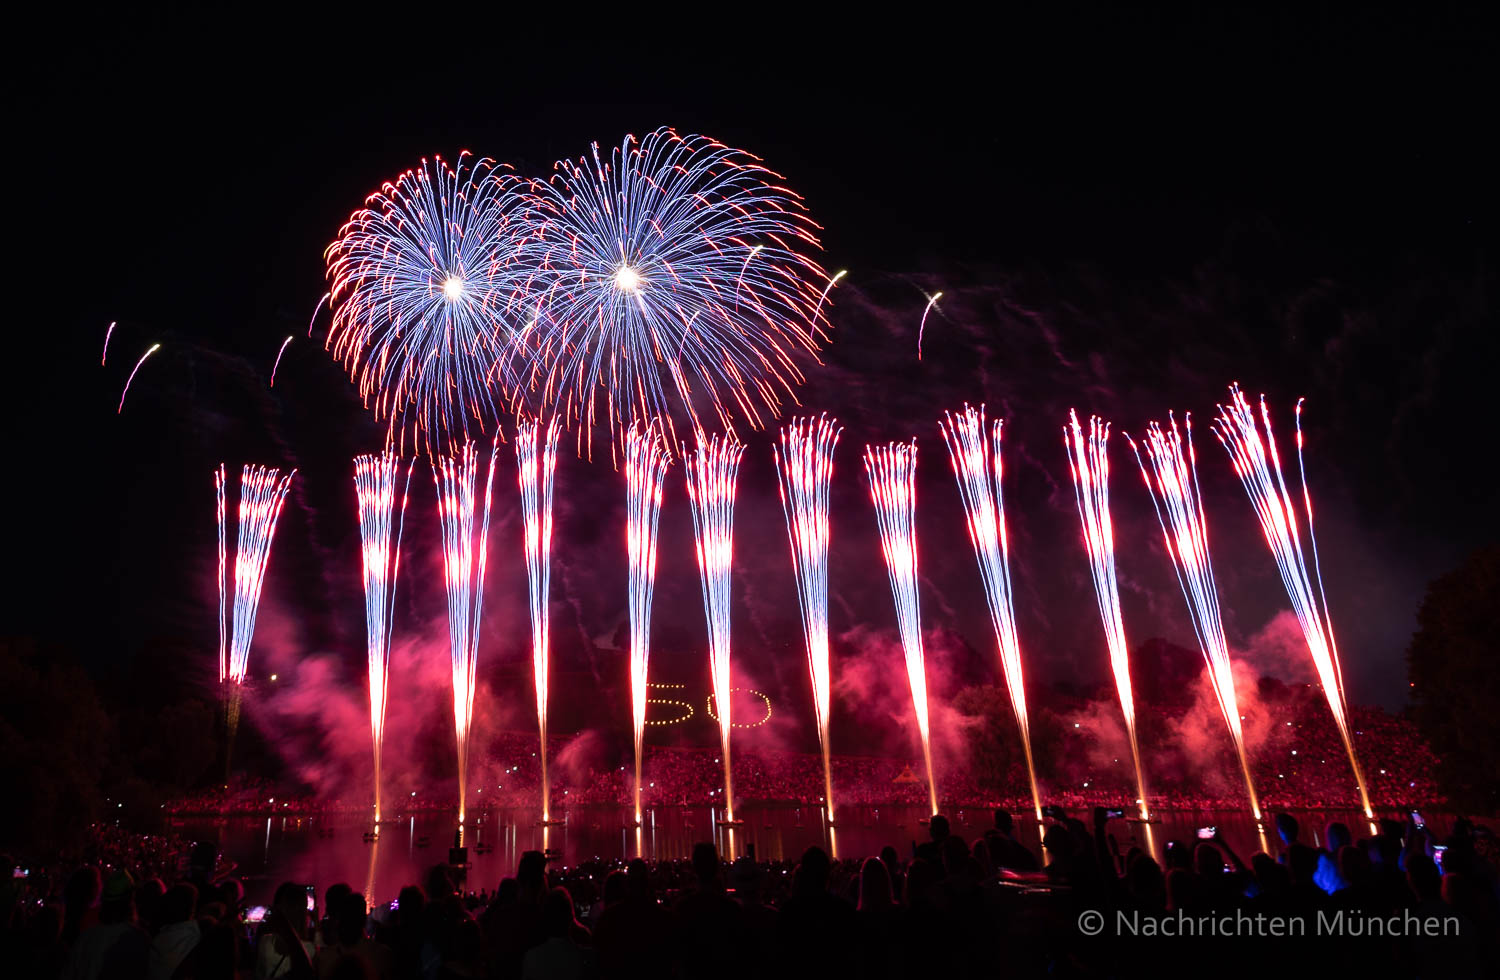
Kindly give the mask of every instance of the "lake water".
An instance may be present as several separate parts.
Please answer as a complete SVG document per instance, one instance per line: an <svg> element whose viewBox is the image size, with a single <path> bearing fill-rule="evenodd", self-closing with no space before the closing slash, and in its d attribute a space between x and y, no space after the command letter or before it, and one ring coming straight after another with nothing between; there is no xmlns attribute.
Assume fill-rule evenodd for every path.
<svg viewBox="0 0 1500 980"><path fill-rule="evenodd" d="M735 814L743 826L721 826L722 810L674 806L647 811L643 827L633 827L628 807L570 807L561 824L540 827L536 810L492 809L472 817L462 836L468 857L467 889L493 889L502 877L513 874L522 851L548 849L554 862L568 866L592 858L615 859L643 856L650 860L687 858L696 842L712 839L726 858L747 854L766 860L794 860L811 844L830 848L838 859L872 856L889 843L907 857L914 841L927 840L926 811L920 807L850 807L840 810L837 827L826 827L817 808L743 808ZM330 884L346 881L373 901L388 901L406 884L419 882L431 865L448 860L457 824L452 812L424 811L383 824L377 841L366 841L369 820L355 815L178 818L171 829L192 840L218 840L225 860L234 862L252 904L266 904L279 881L288 880L315 885L320 893ZM1263 832L1246 811L1161 812L1159 825L1110 820L1109 828L1124 850L1136 843L1160 860L1167 840L1192 841L1199 826L1215 825L1242 859L1279 845L1269 818ZM1329 821L1343 821L1358 838L1373 831L1358 811L1326 810L1297 812L1305 841L1319 844ZM991 811L972 809L948 813L954 832L971 841L994 824ZM1039 852L1039 827L1028 815L1015 817L1016 837ZM1447 832L1435 818L1434 831Z"/></svg>

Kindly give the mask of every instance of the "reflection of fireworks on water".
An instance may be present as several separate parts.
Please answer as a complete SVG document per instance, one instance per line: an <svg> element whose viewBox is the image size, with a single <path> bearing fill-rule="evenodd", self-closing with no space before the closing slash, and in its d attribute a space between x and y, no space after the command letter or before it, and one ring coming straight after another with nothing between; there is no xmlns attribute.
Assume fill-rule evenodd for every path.
<svg viewBox="0 0 1500 980"><path fill-rule="evenodd" d="M1167 547L1188 605L1193 626L1209 669L1209 677L1236 750L1253 815L1258 822L1262 815L1249 767L1231 664L1208 547L1206 521L1196 474L1196 458L1191 438L1190 414L1185 419L1186 440L1171 417L1166 431L1153 421L1148 428L1145 447L1152 467L1149 473L1134 440L1130 441L1163 530Z"/></svg>
<svg viewBox="0 0 1500 980"><path fill-rule="evenodd" d="M1363 773L1353 744L1336 643L1319 568L1310 497L1303 462L1303 438L1300 423L1302 400L1297 403L1295 414L1297 453L1307 525L1307 540L1312 553L1311 572L1303 550L1298 517L1285 481L1265 399L1261 398L1260 413L1265 432L1263 439L1248 399L1236 384L1230 386L1230 405L1221 405L1213 431L1229 453L1235 469L1252 503L1296 614L1348 756L1366 817L1373 817Z"/></svg>
<svg viewBox="0 0 1500 980"><path fill-rule="evenodd" d="M1145 819L1149 816L1142 766L1136 734L1136 719L1130 675L1128 654L1119 599L1115 567L1113 533L1109 509L1107 440L1110 426L1097 417L1092 417L1086 438L1075 412L1070 412L1070 422L1064 431L1091 574L1135 765L1140 818Z"/></svg>
<svg viewBox="0 0 1500 980"><path fill-rule="evenodd" d="M492 443L484 494L483 509L476 535L475 524L477 496L478 456L474 444L469 442L456 457L435 457L433 464L443 542L443 554L449 616L450 646L459 784L459 823L465 819L467 763L476 679L477 654L487 556L487 538L498 443Z"/></svg>
<svg viewBox="0 0 1500 980"><path fill-rule="evenodd" d="M407 467L399 516L395 507L395 490L401 470L401 458L392 452L379 455L364 455L355 458L355 477L362 549L367 641L367 663L370 701L370 718L374 758L374 807L376 824L381 820L381 758L388 697L389 652L393 623L401 537L412 469Z"/></svg>
<svg viewBox="0 0 1500 980"><path fill-rule="evenodd" d="M517 178L493 161L461 153L455 170L439 157L384 184L345 223L325 253L333 317L326 344L349 371L367 404L372 404L378 418L389 418L391 441L410 433L425 448L457 447L468 439L473 419L483 425L498 418L494 386L509 380L500 376L514 299L511 240L516 232Z"/></svg>
<svg viewBox="0 0 1500 980"><path fill-rule="evenodd" d="M650 619L656 560L656 542L664 479L670 460L658 427L635 424L625 434L625 469L627 489L627 548L629 571L630 660L635 759L635 819L641 821L641 780L648 681Z"/></svg>
<svg viewBox="0 0 1500 980"><path fill-rule="evenodd" d="M250 647L274 533L295 469L282 478L277 468L247 465L242 468L237 511L236 543L232 575L232 605L226 608L230 587L227 549L226 470L223 463L215 472L217 510L219 585L219 677L226 701L226 719L231 747L239 718L241 688L247 673Z"/></svg>
<svg viewBox="0 0 1500 980"><path fill-rule="evenodd" d="M745 447L731 436L706 437L701 431L697 433L698 451L684 453L685 472L695 530L695 539L709 639L711 677L715 696L720 705L718 720L725 781L724 788L726 819L733 820L733 798L730 756L731 712L730 695L731 579L735 482Z"/></svg>
<svg viewBox="0 0 1500 980"><path fill-rule="evenodd" d="M524 421L518 424L516 446L519 486L524 516L523 541L528 578L532 637L532 658L540 741L542 821L550 821L550 789L547 773L547 722L549 663L549 632L550 550L553 528L553 494L559 426L554 418L544 430L538 421Z"/></svg>
<svg viewBox="0 0 1500 980"><path fill-rule="evenodd" d="M937 813L937 800L930 744L929 713L917 583L917 551L915 519L916 440L909 444L891 443L882 447L867 446L864 458L872 499L876 509L883 551L894 600L913 704L921 740L932 812Z"/></svg>
<svg viewBox="0 0 1500 980"><path fill-rule="evenodd" d="M517 373L536 372L523 380L591 432L600 423L618 437L627 422L655 419L670 434L677 416L699 429L707 412L731 432L735 416L758 428L763 410L775 415L782 399L802 379L791 353L815 349L819 292L827 276L805 253L817 247L816 226L807 216L800 199L753 156L707 138L660 129L639 140L630 135L610 154L558 162L550 181L533 181L527 195L530 229L517 254L531 311L515 346ZM605 404L602 418L596 405L602 391Z"/></svg>
<svg viewBox="0 0 1500 980"><path fill-rule="evenodd" d="M829 659L828 596L828 557L830 540L829 495L833 465L833 454L841 431L835 421L825 417L795 419L781 429L779 449L773 447L796 580L824 772L826 813L831 822L834 816L831 776L829 725L831 706L831 680Z"/></svg>
<svg viewBox="0 0 1500 980"><path fill-rule="evenodd" d="M1002 420L995 420L987 438L983 405L977 410L966 405L963 414L956 416L946 413L939 425L947 445L966 512L969 532L978 562L1000 654L1003 670L1022 741L1036 818L1040 822L1043 817L1033 761L1022 667L1014 613L1002 488Z"/></svg>

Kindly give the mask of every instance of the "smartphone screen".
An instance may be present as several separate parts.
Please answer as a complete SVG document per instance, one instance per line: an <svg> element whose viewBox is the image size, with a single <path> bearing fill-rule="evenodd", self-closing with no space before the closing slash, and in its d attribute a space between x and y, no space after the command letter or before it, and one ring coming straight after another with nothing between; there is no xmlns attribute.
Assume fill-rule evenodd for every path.
<svg viewBox="0 0 1500 980"><path fill-rule="evenodd" d="M245 913L245 921L249 923L260 923L264 921L267 911L266 906L254 906L247 909Z"/></svg>
<svg viewBox="0 0 1500 980"><path fill-rule="evenodd" d="M315 911L316 905L316 897L315 886L311 885L306 885L306 908L309 913Z"/></svg>
<svg viewBox="0 0 1500 980"><path fill-rule="evenodd" d="M1212 826L1199 828L1197 831L1197 837L1201 840L1211 840L1216 834L1216 828Z"/></svg>

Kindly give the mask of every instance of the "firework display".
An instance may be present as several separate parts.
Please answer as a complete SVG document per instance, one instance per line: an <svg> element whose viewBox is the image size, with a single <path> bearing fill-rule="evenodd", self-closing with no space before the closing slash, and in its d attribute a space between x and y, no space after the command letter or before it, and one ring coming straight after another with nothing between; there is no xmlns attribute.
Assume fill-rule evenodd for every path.
<svg viewBox="0 0 1500 980"><path fill-rule="evenodd" d="M836 422L826 416L795 419L780 430L780 448L772 447L787 527L814 700L816 725L822 757L825 792L825 812L830 823L834 818L834 800L832 791L829 729L831 706L830 646L828 620L828 559L830 542L829 493L833 468L833 454L842 431Z"/></svg>
<svg viewBox="0 0 1500 980"><path fill-rule="evenodd" d="M1243 777L1252 814L1258 822L1262 815L1249 764L1231 664L1208 547L1206 518L1198 485L1195 454L1191 434L1191 415L1184 415L1185 439L1171 415L1166 429L1154 421L1149 424L1145 440L1146 456L1152 466L1149 471L1134 440L1129 440L1163 531L1167 550L1188 605L1193 627L1208 668L1210 683L1231 736Z"/></svg>
<svg viewBox="0 0 1500 980"><path fill-rule="evenodd" d="M996 419L987 434L983 406L975 409L966 405L961 415L946 414L939 426L946 443L965 510L969 533L981 574L1010 698L1020 732L1036 819L1042 821L1041 803L1033 760L1023 673L1014 613L1002 485L1002 420Z"/></svg>
<svg viewBox="0 0 1500 980"><path fill-rule="evenodd" d="M1087 437L1075 412L1070 412L1070 421L1064 430L1064 442L1068 454L1091 574L1135 767L1140 819L1148 819L1149 813L1143 771L1136 733L1136 716L1130 674L1129 658L1120 606L1115 565L1113 530L1109 507L1109 467L1107 449L1109 425L1097 417L1091 417Z"/></svg>
<svg viewBox="0 0 1500 980"><path fill-rule="evenodd" d="M274 387L276 372L282 357L285 351L293 339L293 335L288 335L281 345L275 358L270 376L268 387Z"/></svg>
<svg viewBox="0 0 1500 980"><path fill-rule="evenodd" d="M412 467L407 467L405 481L401 480L401 458L393 453L355 457L355 482L361 538L370 716L374 764L374 811L376 824L381 821L381 758L388 697L389 652L392 633L401 540ZM396 511L396 492L398 481L402 486L400 511Z"/></svg>
<svg viewBox="0 0 1500 980"><path fill-rule="evenodd" d="M152 345L141 357L134 366L122 390L117 409L117 414L121 414L126 396L136 375L147 359L162 346L158 343ZM106 338L106 358L107 356L107 342Z"/></svg>
<svg viewBox="0 0 1500 980"><path fill-rule="evenodd" d="M227 474L222 463L215 472L219 583L219 679L226 706L226 719L231 745L239 718L242 686L247 675L249 654L271 546L279 516L296 469L281 477L279 469L246 464L242 469L236 516L236 543L231 574L228 560L227 537Z"/></svg>
<svg viewBox="0 0 1500 980"><path fill-rule="evenodd" d="M591 433L597 423L618 438L635 419L656 419L670 435L680 417L696 431L708 416L732 433L736 417L755 428L803 378L792 353L813 351L825 324L818 305L826 274L806 253L818 247L817 227L797 196L754 156L699 135L681 136L664 127L640 139L629 135L607 155L595 144L589 157L557 162L551 179L527 184L527 233L517 247L515 267L524 270L527 311L513 347L514 371L528 387Z"/></svg>
<svg viewBox="0 0 1500 980"><path fill-rule="evenodd" d="M543 822L550 821L550 789L547 774L547 720L549 665L549 598L551 567L551 545L553 529L553 492L560 427L555 417L545 427L537 420L523 420L517 424L516 452L518 467L518 481L523 511L523 546L528 578L530 618L532 630L532 662L540 738L541 804Z"/></svg>
<svg viewBox="0 0 1500 980"><path fill-rule="evenodd" d="M343 225L325 253L333 319L325 344L350 373L367 405L389 423L388 440L399 445L409 435L418 448L442 452L466 443L477 425L479 432L498 422L498 406L503 403L511 360L504 355L518 302L513 240L526 226L519 218L518 179L501 164L464 153L454 167L437 157L383 185Z"/></svg>
<svg viewBox="0 0 1500 980"><path fill-rule="evenodd" d="M637 823L641 821L641 785L648 686L650 620L657 552L657 533L664 480L670 459L658 427L636 424L627 429L625 444L625 469L627 493L626 530L629 573L630 666L635 757L634 810Z"/></svg>
<svg viewBox="0 0 1500 980"><path fill-rule="evenodd" d="M1303 437L1300 424L1302 403L1299 399L1295 408L1296 446L1311 563L1305 555L1298 515L1284 478L1268 407L1263 396L1260 403L1261 430L1249 402L1237 384L1231 385L1229 405L1220 404L1213 431L1226 450L1255 510L1301 628L1353 771L1365 817L1373 817L1366 782L1353 742L1337 648L1318 561L1311 502L1303 460Z"/></svg>
<svg viewBox="0 0 1500 980"><path fill-rule="evenodd" d="M910 444L893 443L880 447L866 446L864 461L872 499L875 506L884 556L893 596L915 714L921 741L932 812L937 813L937 797L930 742L929 710L917 583L917 549L915 519L916 442L914 438Z"/></svg>
<svg viewBox="0 0 1500 980"><path fill-rule="evenodd" d="M476 683L477 658L487 557L487 540L491 509L493 480L499 444L492 442L481 512L478 508L478 453L473 443L467 443L455 457L435 457L432 471L437 492L447 596L459 790L458 820L465 822L468 754Z"/></svg>
<svg viewBox="0 0 1500 980"><path fill-rule="evenodd" d="M733 553L733 525L736 478L745 447L730 435L707 437L700 431L697 435L697 452L684 452L684 469L695 529L695 540L709 639L710 668L723 761L726 820L733 822L733 797L730 755L731 711L730 650L731 628L731 592L730 581Z"/></svg>

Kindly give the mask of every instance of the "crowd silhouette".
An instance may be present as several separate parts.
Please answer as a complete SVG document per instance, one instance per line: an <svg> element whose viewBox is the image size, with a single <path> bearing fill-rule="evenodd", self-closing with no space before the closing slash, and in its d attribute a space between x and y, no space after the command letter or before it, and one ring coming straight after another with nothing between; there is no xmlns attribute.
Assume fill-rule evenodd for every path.
<svg viewBox="0 0 1500 980"><path fill-rule="evenodd" d="M710 843L696 844L689 861L593 861L561 868L536 851L523 852L513 876L492 884L467 882L463 869L442 865L374 905L345 883L316 894L296 882L281 883L269 908L247 909L240 882L220 874L216 847L99 828L84 866L11 878L0 936L5 974L70 980L228 978L443 980L454 978L696 977L1159 976L1189 972L1236 976L1295 966L1294 975L1346 972L1372 977L1492 977L1500 964L1496 837L1489 828L1460 818L1442 841L1417 820L1381 821L1367 837L1338 822L1322 828L1320 847L1289 813L1275 816L1276 852L1239 856L1222 837L1165 843L1163 861L1114 839L1103 808L1094 809L1092 825L1051 807L1039 855L1016 840L1011 812L995 810L994 825L975 840L963 840L940 814L904 856L893 845L861 859L836 860L812 846L794 863L739 858L726 864ZM1269 935L1254 922L1314 918L1346 924L1340 934ZM1200 922L1196 932L1151 936L1139 923Z"/></svg>

